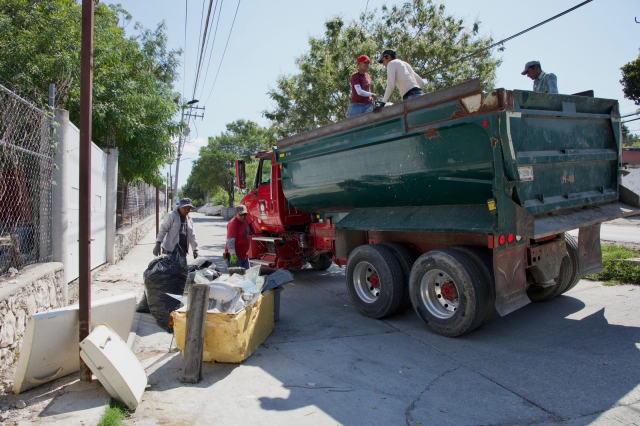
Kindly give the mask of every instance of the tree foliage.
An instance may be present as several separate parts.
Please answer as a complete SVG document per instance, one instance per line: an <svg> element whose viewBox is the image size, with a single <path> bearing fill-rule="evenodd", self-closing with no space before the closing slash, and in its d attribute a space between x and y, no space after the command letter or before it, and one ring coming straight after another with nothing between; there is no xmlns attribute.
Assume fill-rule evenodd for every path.
<svg viewBox="0 0 640 426"><path fill-rule="evenodd" d="M384 49L394 49L399 58L411 64L415 71L426 80L425 92L429 92L479 77L485 89L493 88L496 77L496 70L501 61L493 57L490 51L485 51L461 63L451 64L461 57L491 44L493 38L479 35L480 21L467 22L446 13L444 4L436 4L431 0L413 0L398 6L383 6L380 13L376 11L361 15L359 21L346 22L339 16L326 21L324 37L309 37L309 51L297 58L298 74L279 77L275 87L268 92L275 105L263 114L273 122L278 137L284 137L345 119L351 95L350 76L357 71L356 60L362 54L368 55L373 62L369 70L372 80L372 91L382 97L386 86L386 69L374 62ZM391 101L398 103L401 99L396 89ZM442 72L428 73L441 67L447 67Z"/></svg>
<svg viewBox="0 0 640 426"><path fill-rule="evenodd" d="M200 149L199 158L194 161L192 171L189 179L202 190L214 193L220 188L226 192L229 202L229 206L233 206L235 199L235 160L244 159L247 163L247 179L249 180L251 165L256 162L253 157L257 151L267 149L273 146L275 139L271 131L260 126L255 122L244 120L238 120L226 125L226 131L215 137L209 137L208 144Z"/></svg>
<svg viewBox="0 0 640 426"><path fill-rule="evenodd" d="M635 60L626 64L621 68L622 72L622 78L620 82L623 86L623 90L625 97L633 101L636 105L640 105L640 55Z"/></svg>
<svg viewBox="0 0 640 426"><path fill-rule="evenodd" d="M181 52L167 49L166 26L162 23L153 31L136 24L137 37L127 37L119 21L122 15L124 27L132 17L119 6L99 4L95 10L93 115L92 140L101 147L116 146L120 150L119 168L126 181L142 179L152 184L161 184L161 178L157 171L167 160L172 136L177 131L178 125L173 118L178 110L179 96L173 92L172 86L177 77L178 56ZM81 5L75 0L0 0L0 75L4 83L25 91L38 88L41 104L47 104L46 89L51 82L57 85L56 107L69 110L71 121L79 125L80 78Z"/></svg>

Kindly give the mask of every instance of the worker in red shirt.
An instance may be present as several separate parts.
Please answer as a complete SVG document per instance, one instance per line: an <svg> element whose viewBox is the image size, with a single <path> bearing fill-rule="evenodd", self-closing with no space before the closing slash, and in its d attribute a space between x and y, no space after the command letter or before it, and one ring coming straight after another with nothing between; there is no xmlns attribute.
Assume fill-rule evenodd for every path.
<svg viewBox="0 0 640 426"><path fill-rule="evenodd" d="M247 219L248 209L243 205L236 206L234 217L229 222L227 226L227 240L224 257L227 262L227 266L236 267L243 267L248 270L250 266L248 258L249 244L249 228L250 223Z"/></svg>
<svg viewBox="0 0 640 426"><path fill-rule="evenodd" d="M368 71L370 63L370 59L367 55L362 55L357 59L358 71L351 76L351 82L350 80L352 95L350 105L347 114L347 118L349 118L362 114L373 111L373 102L377 99L376 95L370 92L371 78L367 71Z"/></svg>

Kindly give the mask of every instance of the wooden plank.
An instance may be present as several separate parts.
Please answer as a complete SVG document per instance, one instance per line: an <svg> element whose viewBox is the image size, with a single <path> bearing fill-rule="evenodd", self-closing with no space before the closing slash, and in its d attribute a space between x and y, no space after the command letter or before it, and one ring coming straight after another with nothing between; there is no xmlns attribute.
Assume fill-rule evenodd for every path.
<svg viewBox="0 0 640 426"><path fill-rule="evenodd" d="M186 324L186 337L182 370L180 381L184 383L198 383L202 378L202 369L204 340L206 317L209 299L210 286L206 284L194 284L189 287L187 319Z"/></svg>

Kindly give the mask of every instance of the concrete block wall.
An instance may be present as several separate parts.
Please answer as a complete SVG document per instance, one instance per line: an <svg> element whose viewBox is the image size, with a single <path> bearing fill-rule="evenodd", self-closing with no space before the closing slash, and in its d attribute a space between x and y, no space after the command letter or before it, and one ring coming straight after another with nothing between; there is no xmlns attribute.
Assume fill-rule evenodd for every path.
<svg viewBox="0 0 640 426"><path fill-rule="evenodd" d="M55 262L33 265L25 268L14 278L0 282L0 378L16 364L25 330L28 316L40 312L45 312L66 305L63 297L64 277L63 264Z"/></svg>
<svg viewBox="0 0 640 426"><path fill-rule="evenodd" d="M115 249L116 261L123 259L135 245L147 235L152 229L155 231L155 215L153 215L131 227L120 230L116 232L115 241Z"/></svg>

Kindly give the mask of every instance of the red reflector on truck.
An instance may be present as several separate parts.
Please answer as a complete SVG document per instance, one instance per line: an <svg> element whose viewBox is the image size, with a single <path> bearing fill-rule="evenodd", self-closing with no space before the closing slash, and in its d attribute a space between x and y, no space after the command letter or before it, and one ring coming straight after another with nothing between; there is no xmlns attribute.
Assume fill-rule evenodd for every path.
<svg viewBox="0 0 640 426"><path fill-rule="evenodd" d="M514 243L515 239L515 236L513 234L509 234L507 238L508 243L510 244Z"/></svg>
<svg viewBox="0 0 640 426"><path fill-rule="evenodd" d="M502 246L506 244L507 240L506 236L505 235L501 235L499 238L499 244Z"/></svg>

